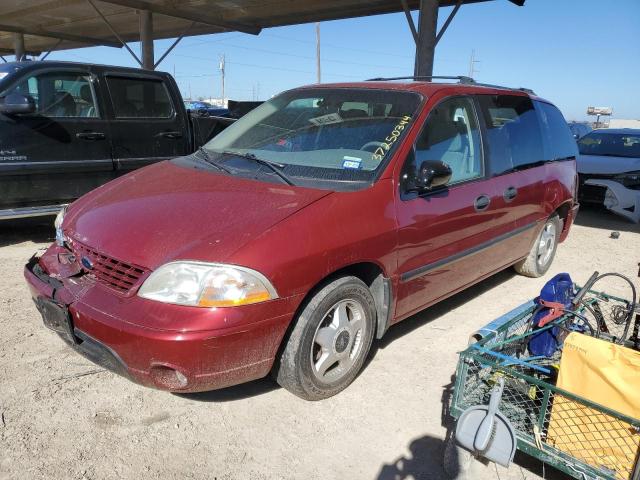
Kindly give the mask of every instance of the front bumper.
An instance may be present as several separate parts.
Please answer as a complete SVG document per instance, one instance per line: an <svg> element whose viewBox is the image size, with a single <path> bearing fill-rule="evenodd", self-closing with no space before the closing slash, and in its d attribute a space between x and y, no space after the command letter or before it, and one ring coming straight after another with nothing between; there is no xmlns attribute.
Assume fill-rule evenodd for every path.
<svg viewBox="0 0 640 480"><path fill-rule="evenodd" d="M640 191L627 188L620 183L613 180L603 179L592 179L585 180L585 185L599 187L604 190L604 195L602 203L607 209L630 220L635 223L640 223Z"/></svg>
<svg viewBox="0 0 640 480"><path fill-rule="evenodd" d="M42 266L51 266L59 248L54 245L39 259L35 257L25 266L24 274L34 301L41 297L51 299L69 310L74 337L73 341L65 340L79 353L99 365L143 385L171 391L190 392L203 391L226 387L263 377L270 371L279 345L292 318L300 298L292 297L242 307L210 309L161 304L136 297L125 298L96 283L87 274L60 279L48 274ZM187 328L176 328L180 324Z"/></svg>

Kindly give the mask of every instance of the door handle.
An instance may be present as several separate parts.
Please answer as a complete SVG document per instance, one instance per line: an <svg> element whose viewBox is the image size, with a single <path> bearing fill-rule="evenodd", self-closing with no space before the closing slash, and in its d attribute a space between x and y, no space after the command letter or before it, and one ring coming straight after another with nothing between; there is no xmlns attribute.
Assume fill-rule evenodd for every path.
<svg viewBox="0 0 640 480"><path fill-rule="evenodd" d="M490 197L486 195L481 195L474 200L474 209L477 211L483 211L487 209L489 207L490 203Z"/></svg>
<svg viewBox="0 0 640 480"><path fill-rule="evenodd" d="M503 197L506 202L509 202L516 198L517 194L517 190L515 187L511 186L506 189L503 194Z"/></svg>
<svg viewBox="0 0 640 480"><path fill-rule="evenodd" d="M106 138L106 135L104 133L100 132L88 131L84 131L86 132L80 132L76 133L76 137L79 139L88 140L101 140Z"/></svg>
<svg viewBox="0 0 640 480"><path fill-rule="evenodd" d="M164 131L166 132L161 132L156 135L156 137L162 137L172 139L177 139L182 138L183 134L179 131Z"/></svg>

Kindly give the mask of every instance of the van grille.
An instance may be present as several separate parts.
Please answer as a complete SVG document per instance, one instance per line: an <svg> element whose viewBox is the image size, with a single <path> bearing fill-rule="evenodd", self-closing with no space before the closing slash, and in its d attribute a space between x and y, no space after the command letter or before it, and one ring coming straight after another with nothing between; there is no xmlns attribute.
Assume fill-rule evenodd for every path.
<svg viewBox="0 0 640 480"><path fill-rule="evenodd" d="M83 264L83 270L95 277L97 281L121 293L126 294L136 287L147 272L143 267L127 263L101 253L94 249L72 239L71 244L72 250L76 257L78 262L82 263L83 258L88 259L92 264L92 268L88 268Z"/></svg>

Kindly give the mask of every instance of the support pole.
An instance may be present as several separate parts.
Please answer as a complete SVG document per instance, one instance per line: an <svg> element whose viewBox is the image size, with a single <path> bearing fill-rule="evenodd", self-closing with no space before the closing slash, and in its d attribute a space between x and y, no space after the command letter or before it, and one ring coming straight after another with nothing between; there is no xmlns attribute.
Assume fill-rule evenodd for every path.
<svg viewBox="0 0 640 480"><path fill-rule="evenodd" d="M420 0L420 6L418 36L418 40L416 46L416 57L414 71L414 76L429 76L433 75L433 70L434 52L436 43L437 21L439 4L439 0Z"/></svg>
<svg viewBox="0 0 640 480"><path fill-rule="evenodd" d="M13 33L14 43L15 60L18 61L22 60L25 56L25 50L24 35L21 33Z"/></svg>
<svg viewBox="0 0 640 480"><path fill-rule="evenodd" d="M316 59L317 79L317 83L320 84L321 82L321 70L320 47L320 23L316 21Z"/></svg>
<svg viewBox="0 0 640 480"><path fill-rule="evenodd" d="M152 12L148 10L139 10L139 16L140 36L142 55L142 68L149 70L154 70L155 61L154 56L153 27L153 23Z"/></svg>

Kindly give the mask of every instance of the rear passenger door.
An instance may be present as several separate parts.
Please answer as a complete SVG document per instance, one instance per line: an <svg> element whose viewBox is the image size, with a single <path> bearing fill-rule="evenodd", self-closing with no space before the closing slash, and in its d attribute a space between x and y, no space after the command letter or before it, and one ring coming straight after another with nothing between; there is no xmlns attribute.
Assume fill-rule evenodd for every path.
<svg viewBox="0 0 640 480"><path fill-rule="evenodd" d="M445 99L432 108L411 152L401 168L399 192L396 201L396 215L398 223L398 268L400 275L397 296L396 317L403 318L448 295L472 283L500 266L500 255L496 247L498 213L495 209L496 191L486 172L479 124L473 99L467 95ZM423 194L407 191L409 183L424 160L439 160L448 164L453 172L450 182L445 187Z"/></svg>
<svg viewBox="0 0 640 480"><path fill-rule="evenodd" d="M495 206L499 219L505 230L511 230L515 238L509 260L514 261L527 255L536 232L537 223L544 217L545 174L544 169L545 156L539 121L532 101L526 94L516 95L502 95L480 95L476 97L479 105L484 126L489 168L495 187L499 193Z"/></svg>
<svg viewBox="0 0 640 480"><path fill-rule="evenodd" d="M119 174L159 161L177 157L188 153L188 128L185 116L178 113L182 111L174 103L167 84L162 77L142 74L105 73L105 77L111 102L112 114L113 149L115 168Z"/></svg>

